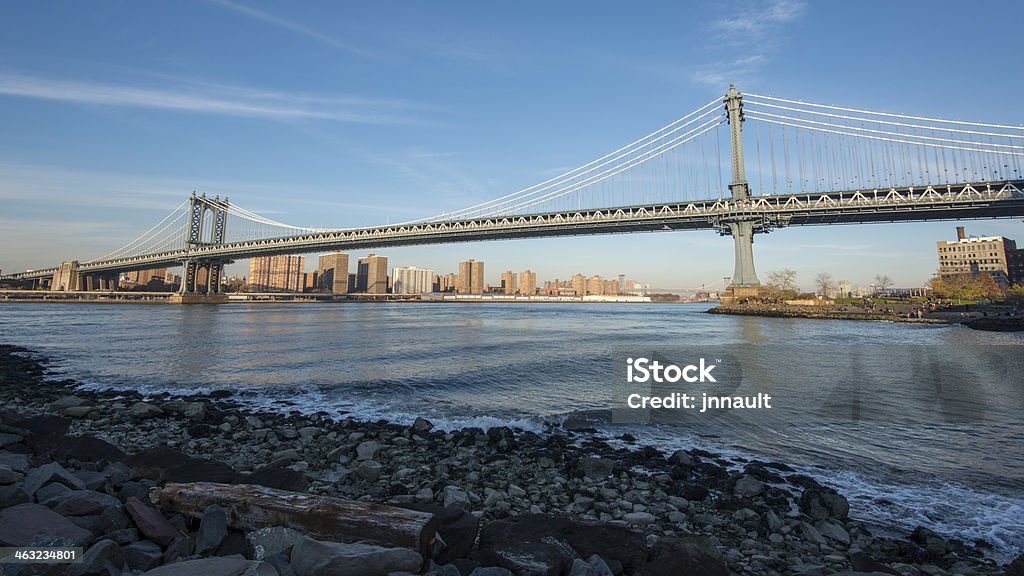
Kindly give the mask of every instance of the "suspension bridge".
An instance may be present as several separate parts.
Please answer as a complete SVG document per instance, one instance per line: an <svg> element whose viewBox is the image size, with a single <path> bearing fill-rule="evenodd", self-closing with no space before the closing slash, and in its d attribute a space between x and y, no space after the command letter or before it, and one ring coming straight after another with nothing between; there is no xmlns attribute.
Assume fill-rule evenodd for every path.
<svg viewBox="0 0 1024 576"><path fill-rule="evenodd" d="M752 246L754 236L788 226L1021 217L1024 213L1024 126L973 122L865 110L739 92L732 86L723 98L711 101L666 126L586 164L535 185L483 203L417 220L380 226L333 229L299 227L271 220L222 199L193 194L163 220L122 248L93 260L62 262L59 266L4 275L0 280L40 281L54 289L100 289L112 287L121 272L183 266L182 293L218 293L224 265L239 259L271 255L520 238L708 229L734 238L735 265L726 297L741 298L758 293Z"/></svg>

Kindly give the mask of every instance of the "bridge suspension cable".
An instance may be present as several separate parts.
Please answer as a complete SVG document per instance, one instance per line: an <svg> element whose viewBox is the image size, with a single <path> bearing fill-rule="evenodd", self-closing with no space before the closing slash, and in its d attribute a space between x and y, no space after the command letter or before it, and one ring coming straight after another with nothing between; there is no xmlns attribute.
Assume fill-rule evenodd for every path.
<svg viewBox="0 0 1024 576"><path fill-rule="evenodd" d="M758 162L758 180L770 182L771 188L759 192L773 194L795 192L805 193L885 187L978 183L1020 179L1024 162L1024 127L1003 124L944 119L813 103L747 93L744 97L744 116L755 124L754 136L757 147L767 146L772 151L777 145L786 151L787 161L779 167L773 159L769 167L772 178L764 178L765 168ZM795 158L795 167L787 160L791 149ZM767 130L756 128L763 123Z"/></svg>
<svg viewBox="0 0 1024 576"><path fill-rule="evenodd" d="M655 194L659 191L649 180L658 173L663 180L660 192L665 196L680 192L684 172L677 158L672 158L672 167L666 154L709 133L724 121L716 99L671 123L595 160L537 184L492 200L427 218L403 223L407 224L491 216L518 214L529 208L545 208L556 209L554 201L562 199L560 207L584 208L601 206L595 201L623 197L621 204L639 203L639 199L629 199L629 193ZM706 178L705 189L699 192L691 188L690 193L695 197L712 192L708 187L715 179ZM663 160L662 166L644 164L659 158ZM697 168L692 163L685 171L687 176ZM675 191L669 189L669 179L674 181ZM696 185L692 179L689 186Z"/></svg>

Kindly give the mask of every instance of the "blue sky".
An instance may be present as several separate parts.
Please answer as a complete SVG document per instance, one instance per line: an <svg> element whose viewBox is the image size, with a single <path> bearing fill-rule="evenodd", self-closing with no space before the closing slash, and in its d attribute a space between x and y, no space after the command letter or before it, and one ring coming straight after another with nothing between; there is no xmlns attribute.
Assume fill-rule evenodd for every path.
<svg viewBox="0 0 1024 576"><path fill-rule="evenodd" d="M620 147L722 94L731 81L744 91L871 109L1011 124L1024 124L1019 100L1024 74L1013 44L1024 6L1014 2L811 2L764 0L697 3L545 2L271 2L264 0L187 0L180 2L5 2L0 11L0 269L13 270L52 265L63 259L89 259L117 248L157 222L194 190L228 197L248 209L297 226L346 227L407 220L475 204L528 186ZM455 271L457 261L472 257L486 261L488 281L497 283L501 270L531 268L543 279L619 272L660 287L710 287L732 272L732 241L709 232L670 233L510 241L387 250L391 264ZM954 222L784 229L756 239L755 256L762 281L768 271L791 266L807 289L821 270L862 285L881 272L903 286L921 285L936 268L935 240L953 238ZM1024 239L1020 220L967 222L968 232Z"/></svg>

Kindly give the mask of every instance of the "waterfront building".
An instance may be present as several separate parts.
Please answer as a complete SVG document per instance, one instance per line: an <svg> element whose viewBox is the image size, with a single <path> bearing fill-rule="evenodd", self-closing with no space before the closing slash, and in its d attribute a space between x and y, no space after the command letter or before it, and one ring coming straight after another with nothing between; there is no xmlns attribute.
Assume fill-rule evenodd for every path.
<svg viewBox="0 0 1024 576"><path fill-rule="evenodd" d="M519 284L518 289L520 294L532 296L537 293L537 280L536 273L528 269L519 274Z"/></svg>
<svg viewBox="0 0 1024 576"><path fill-rule="evenodd" d="M318 259L317 282L314 286L322 292L339 293L346 293L350 292L349 277L349 257L347 253L341 252L320 255Z"/></svg>
<svg viewBox="0 0 1024 576"><path fill-rule="evenodd" d="M388 289L387 265L388 261L387 257L370 253L366 257L358 259L358 270L356 276L357 291L362 293L373 294L386 294Z"/></svg>
<svg viewBox="0 0 1024 576"><path fill-rule="evenodd" d="M592 275L586 282L586 295L605 295L605 283L602 277L598 275Z"/></svg>
<svg viewBox="0 0 1024 576"><path fill-rule="evenodd" d="M464 294L480 294L484 293L484 262L471 259L460 262L456 289L457 293Z"/></svg>
<svg viewBox="0 0 1024 576"><path fill-rule="evenodd" d="M960 274L974 274L983 272L989 274L1002 286L1009 284L1008 253L1016 252L1016 246L1013 240L1000 236L967 236L963 226L956 227L957 237L956 241L937 241L937 248L940 278Z"/></svg>
<svg viewBox="0 0 1024 576"><path fill-rule="evenodd" d="M517 293L517 274L510 270L501 274L501 283L502 293L508 295L513 295Z"/></svg>
<svg viewBox="0 0 1024 576"><path fill-rule="evenodd" d="M310 292L318 289L318 274L317 270L312 272L306 272L303 274L302 291L305 292Z"/></svg>
<svg viewBox="0 0 1024 576"><path fill-rule="evenodd" d="M578 273L572 277L571 282L571 286L577 296L582 296L586 295L587 281L583 275Z"/></svg>
<svg viewBox="0 0 1024 576"><path fill-rule="evenodd" d="M1006 254L1007 262L1007 273L1009 283L1013 285L1024 285L1024 248L1018 248L1013 250L1008 250Z"/></svg>
<svg viewBox="0 0 1024 576"><path fill-rule="evenodd" d="M395 267L392 274L393 282L393 288L392 292L396 294L421 294L433 291L433 271L429 269L422 269L414 267Z"/></svg>
<svg viewBox="0 0 1024 576"><path fill-rule="evenodd" d="M305 264L305 257L296 255L277 255L273 256L258 257L250 259L249 280L249 290L254 292L277 291L301 291L302 287Z"/></svg>

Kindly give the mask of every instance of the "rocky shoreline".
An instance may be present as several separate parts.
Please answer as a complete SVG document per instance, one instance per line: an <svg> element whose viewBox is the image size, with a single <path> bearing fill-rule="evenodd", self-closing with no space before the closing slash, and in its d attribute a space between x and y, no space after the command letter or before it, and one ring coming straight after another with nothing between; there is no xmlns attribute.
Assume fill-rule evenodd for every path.
<svg viewBox="0 0 1024 576"><path fill-rule="evenodd" d="M925 324L950 324L949 320L942 318L917 318L904 315L864 310L852 310L844 306L821 305L811 306L801 306L781 304L739 304L735 305L722 305L709 309L708 313L717 314L782 318L829 319L873 321L883 321Z"/></svg>
<svg viewBox="0 0 1024 576"><path fill-rule="evenodd" d="M667 454L624 437L627 449L593 433L556 430L544 435L501 427L441 432L421 418L410 426L292 413L256 411L235 401L229 391L199 397L143 396L135 392L82 391L73 380L47 380L46 360L14 346L0 346L0 546L26 546L57 534L86 548L84 560L70 565L2 564L4 574L133 575L229 575L428 574L438 576L500 576L510 574L542 574L550 576L776 574L1024 575L1024 556L1004 567L983 556L984 543L965 544L920 527L907 540L876 537L850 515L845 497L778 462L735 462L699 449ZM417 510L435 515L438 539L425 555L405 549L315 540L293 530L270 525L248 532L231 527L237 511L211 506L198 519L151 504L150 492L169 482L242 484Z"/></svg>

